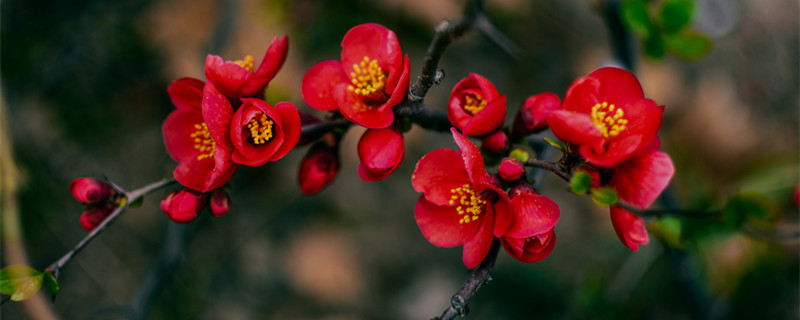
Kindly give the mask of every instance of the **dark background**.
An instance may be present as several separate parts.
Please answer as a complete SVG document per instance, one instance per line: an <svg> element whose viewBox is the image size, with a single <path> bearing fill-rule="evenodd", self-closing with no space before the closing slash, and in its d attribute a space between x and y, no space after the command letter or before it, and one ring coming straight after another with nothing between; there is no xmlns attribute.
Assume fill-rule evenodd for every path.
<svg viewBox="0 0 800 320"><path fill-rule="evenodd" d="M288 101L309 112L300 95L300 81L306 69L321 60L339 58L341 37L354 25L376 21L394 30L411 61L412 82L419 73L422 59L439 20L459 17L464 1L229 1L225 0L107 1L6 0L0 8L0 69L5 111L2 123L10 132L17 173L20 230L29 265L42 270L87 234L77 223L83 207L69 197L68 182L79 176L107 177L125 188L136 188L170 175L175 165L165 151L159 126L173 108L165 91L170 82L185 76L202 78L205 55L212 52L232 61L250 53L258 62L274 36L287 34L291 40L288 61L267 90L267 102ZM166 190L147 197L143 206L125 213L63 270L60 293L51 311L65 319L120 319L136 315L152 319L428 319L441 313L468 274L461 262L461 248L435 248L421 236L412 216L417 196L409 182L415 163L423 154L440 147L456 148L449 135L415 128L405 136L407 148L402 166L386 180L370 184L357 178L356 143L361 129L351 129L342 146L342 169L336 181L320 194L304 198L296 185L296 170L305 148L293 151L284 160L258 168L242 167L231 181L232 210L221 219L205 214L185 226L170 222L157 206ZM610 224L607 210L594 206L590 200L569 194L563 182L549 175L540 191L558 201L562 211L555 251L541 263L523 265L501 252L492 280L471 301L470 319L687 319L727 315L737 319L797 319L799 315L798 240L771 239L733 232L710 233L680 250L667 248L651 232L651 243L634 254L621 245ZM659 61L637 58L637 73L648 97L667 107L660 136L677 169L671 194L686 207L712 207L736 191L751 190L784 196L776 228L797 233L797 207L789 204L788 191L798 183L798 69L798 2L789 0L761 1L701 0L694 27L714 38L714 52L696 63L670 57ZM447 78L429 92L426 103L443 111L453 85L472 71L487 77L508 97L509 120L525 97L548 90L562 96L571 82L609 60L608 34L595 1L487 1L487 12L497 27L525 50L517 61L486 37L473 32L449 45L441 61ZM4 303L0 313L6 319L31 318L36 304ZM3 266L15 263L7 254L16 241L5 228ZM177 262L172 273L153 267L171 259Z"/></svg>

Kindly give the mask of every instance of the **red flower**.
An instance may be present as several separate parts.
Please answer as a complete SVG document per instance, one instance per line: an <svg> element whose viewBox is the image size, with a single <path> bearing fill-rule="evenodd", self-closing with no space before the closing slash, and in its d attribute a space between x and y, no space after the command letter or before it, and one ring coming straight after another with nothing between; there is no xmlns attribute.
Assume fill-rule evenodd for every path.
<svg viewBox="0 0 800 320"><path fill-rule="evenodd" d="M507 253L515 259L525 263L533 263L541 261L551 253L554 247L556 239L554 229L551 229L544 233L529 237L521 238L516 238L509 236L503 236L500 240Z"/></svg>
<svg viewBox="0 0 800 320"><path fill-rule="evenodd" d="M513 123L513 134L518 137L522 137L539 132L547 128L547 118L552 112L560 109L560 100L558 96L553 93L545 92L527 98L515 116Z"/></svg>
<svg viewBox="0 0 800 320"><path fill-rule="evenodd" d="M384 129L368 129L362 136L358 144L358 153L360 161L358 168L358 173L360 178L365 181L378 181L383 179L395 171L401 162L404 155L404 141L402 135L397 128L386 128Z"/></svg>
<svg viewBox="0 0 800 320"><path fill-rule="evenodd" d="M525 173L525 169L523 163L519 160L515 158L507 157L502 159L498 167L498 171L499 175L504 181L513 182L519 180Z"/></svg>
<svg viewBox="0 0 800 320"><path fill-rule="evenodd" d="M254 70L253 58L248 55L243 60L225 61L220 57L215 55L208 55L205 64L205 75L209 82L214 83L218 90L227 97L235 101L242 97L263 97L264 90L285 62L288 50L288 40L286 36L274 37L258 68Z"/></svg>
<svg viewBox="0 0 800 320"><path fill-rule="evenodd" d="M613 173L610 184L617 192L620 200L632 205L640 209L644 209L654 201L668 185L674 173L674 166L668 154L656 150L659 144L657 140L647 148L651 150L638 154L632 158L612 168ZM613 226L620 240L632 251L637 251L640 244L647 244L649 239L643 219L639 216L617 206L611 206L610 213Z"/></svg>
<svg viewBox="0 0 800 320"><path fill-rule="evenodd" d="M506 96L498 93L493 84L483 77L476 74L470 73L467 77L463 79L454 87L450 97L448 109L448 117L451 123L460 130L466 136L480 136L488 134L499 128L503 123L506 112Z"/></svg>
<svg viewBox="0 0 800 320"><path fill-rule="evenodd" d="M176 222L182 223L186 223L194 220L197 216L205 207L208 203L208 194L187 188L182 188L171 192L161 201L161 208L167 215L171 219Z"/></svg>
<svg viewBox="0 0 800 320"><path fill-rule="evenodd" d="M271 161L275 161L286 155L297 143L301 134L300 116L297 110L290 102L279 102L274 108L263 100L252 98L241 98L243 103L234 113L231 105L227 98L212 84L208 82L204 88L202 110L204 119L209 119L208 126L210 134L222 149L232 150L231 157L234 163L252 166L259 166Z"/></svg>
<svg viewBox="0 0 800 320"><path fill-rule="evenodd" d="M415 219L424 237L434 245L442 247L451 247L463 245L463 262L469 269L478 266L488 252L495 236L503 234L508 229L510 220L510 201L506 193L490 183L483 163L483 159L477 147L454 129L450 129L461 152L445 148L435 150L425 155L417 164L411 181L416 191L423 192L415 206Z"/></svg>
<svg viewBox="0 0 800 320"><path fill-rule="evenodd" d="M302 81L302 94L306 103L314 109L326 111L339 110L348 120L368 128L379 129L388 127L395 120L392 108L403 100L409 85L410 65L407 55L403 58L399 43L394 32L378 24L362 24L350 29L342 41L341 61L333 60L322 61L308 70Z"/></svg>
<svg viewBox="0 0 800 320"><path fill-rule="evenodd" d="M205 121L201 109L202 94L204 85L202 81L190 78L182 78L172 83L168 89L171 98L177 109L169 114L162 127L164 139L167 150L171 157L179 163L173 174L177 181L187 187L203 192L222 187L231 177L238 166L231 161L231 148L221 147L210 133L208 125Z"/></svg>
<svg viewBox="0 0 800 320"><path fill-rule="evenodd" d="M103 181L97 179L81 177L83 178L77 178L70 183L70 191L75 199L84 204L96 204L110 201L115 192L109 184Z"/></svg>
<svg viewBox="0 0 800 320"><path fill-rule="evenodd" d="M562 105L562 110L555 111L548 117L547 122L552 131L559 139L579 146L578 152L588 163L600 167L611 167L624 161L644 148L655 138L661 123L663 108L658 106L651 100L645 99L641 86L633 74L622 69L608 67L596 70L586 77L580 78L574 82L568 90Z"/></svg>
<svg viewBox="0 0 800 320"><path fill-rule="evenodd" d="M501 243L509 254L517 260L528 263L538 262L548 256L553 249L555 242L554 227L560 215L560 209L553 200L540 194L530 185L522 183L516 186L509 192L511 196L512 214L510 225L501 239Z"/></svg>
<svg viewBox="0 0 800 320"><path fill-rule="evenodd" d="M330 184L336 178L340 169L339 150L339 141L330 133L312 145L302 160L299 169L298 178L301 191L305 195L311 195L320 191Z"/></svg>

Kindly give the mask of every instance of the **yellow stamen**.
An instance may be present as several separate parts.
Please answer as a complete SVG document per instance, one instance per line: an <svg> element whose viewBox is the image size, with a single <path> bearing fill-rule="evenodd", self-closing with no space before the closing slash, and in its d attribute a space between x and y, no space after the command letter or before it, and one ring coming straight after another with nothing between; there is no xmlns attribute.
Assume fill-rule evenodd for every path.
<svg viewBox="0 0 800 320"><path fill-rule="evenodd" d="M259 112L252 117L246 127L250 130L250 137L253 143L257 145L265 143L269 141L273 138L273 127L274 121L262 112Z"/></svg>
<svg viewBox="0 0 800 320"><path fill-rule="evenodd" d="M478 219L483 212L483 207L488 203L481 198L469 184L464 184L463 186L451 189L451 198L449 202L450 205L457 205L456 209L459 216L462 216L459 221L460 224L469 223Z"/></svg>
<svg viewBox="0 0 800 320"><path fill-rule="evenodd" d="M476 94L466 94L464 103L462 107L468 113L473 116L479 112L487 105L487 101L480 95Z"/></svg>
<svg viewBox="0 0 800 320"><path fill-rule="evenodd" d="M359 95L366 96L371 96L376 93L383 94L382 90L386 83L386 76L378 64L378 61L365 56L363 60L358 64L353 64L353 72L350 73L352 85L348 86L349 90L354 92Z"/></svg>
<svg viewBox="0 0 800 320"><path fill-rule="evenodd" d="M193 132L190 136L193 140L194 144L194 149L199 150L200 154L197 156L197 160L201 160L209 158L213 158L215 151L215 146L216 144L214 140L211 136L206 123L201 123L199 124L195 124L194 127L197 131Z"/></svg>
<svg viewBox="0 0 800 320"><path fill-rule="evenodd" d="M249 71L249 72L253 72L254 68L254 59L249 54L242 59L240 60L236 60L233 62Z"/></svg>
<svg viewBox="0 0 800 320"><path fill-rule="evenodd" d="M602 133L605 138L609 138L614 137L626 129L626 125L628 124L628 120L624 118L624 111L620 108L616 108L614 105L607 102L601 102L592 107L591 112L591 117L594 124Z"/></svg>

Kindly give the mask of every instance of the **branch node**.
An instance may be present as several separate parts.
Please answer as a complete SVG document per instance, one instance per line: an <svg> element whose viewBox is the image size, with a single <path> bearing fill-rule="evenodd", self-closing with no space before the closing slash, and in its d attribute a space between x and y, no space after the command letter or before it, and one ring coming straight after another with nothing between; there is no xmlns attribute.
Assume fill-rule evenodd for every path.
<svg viewBox="0 0 800 320"><path fill-rule="evenodd" d="M440 68L441 69L437 69L434 77L433 82L437 85L441 84L441 83L445 77L445 72L444 70Z"/></svg>

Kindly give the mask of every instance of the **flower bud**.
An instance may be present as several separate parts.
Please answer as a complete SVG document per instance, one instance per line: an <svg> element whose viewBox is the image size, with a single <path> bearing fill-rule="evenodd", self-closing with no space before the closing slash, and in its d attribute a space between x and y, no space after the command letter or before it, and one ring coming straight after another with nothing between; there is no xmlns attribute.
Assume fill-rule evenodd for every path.
<svg viewBox="0 0 800 320"><path fill-rule="evenodd" d="M512 134L517 137L523 137L533 133L540 132L547 128L547 123L546 118L552 112L560 108L560 100L557 95L549 92L545 92L529 97L520 108L514 119L513 124Z"/></svg>
<svg viewBox="0 0 800 320"><path fill-rule="evenodd" d="M330 184L335 178L339 172L340 166L338 151L338 141L335 141L331 144L324 138L317 142L311 147L303 158L300 165L298 175L299 185L301 190L304 195L313 195L320 191Z"/></svg>
<svg viewBox="0 0 800 320"><path fill-rule="evenodd" d="M80 202L86 204L97 204L109 201L111 198L114 192L113 188L107 183L97 179L81 177L72 181L70 185L70 190L74 198Z"/></svg>
<svg viewBox="0 0 800 320"><path fill-rule="evenodd" d="M484 150L489 153L494 154L501 154L505 153L509 150L510 146L508 136L501 130L499 130L483 138L481 145Z"/></svg>
<svg viewBox="0 0 800 320"><path fill-rule="evenodd" d="M207 203L208 199L206 194L187 188L182 188L171 192L162 200L161 205L162 210L166 213L169 218L176 222L183 223L189 222L196 218L200 211L204 209Z"/></svg>
<svg viewBox="0 0 800 320"><path fill-rule="evenodd" d="M505 157L501 162L498 169L500 177L504 180L510 182L516 181L520 179L525 172L523 163L519 160L515 158Z"/></svg>
<svg viewBox="0 0 800 320"><path fill-rule="evenodd" d="M79 222L84 229L88 231L92 231L99 225L112 213L115 208L112 204L103 204L101 205L88 207L81 215Z"/></svg>
<svg viewBox="0 0 800 320"><path fill-rule="evenodd" d="M358 174L361 179L369 182L382 180L396 170L402 160L404 153L404 142L401 132L393 127L382 129L368 129L362 136L358 144L358 153L361 161L358 167Z"/></svg>
<svg viewBox="0 0 800 320"><path fill-rule="evenodd" d="M209 198L209 207L212 214L217 217L220 217L224 215L229 211L230 207L231 201L230 197L227 192L221 189L217 189L212 191Z"/></svg>

